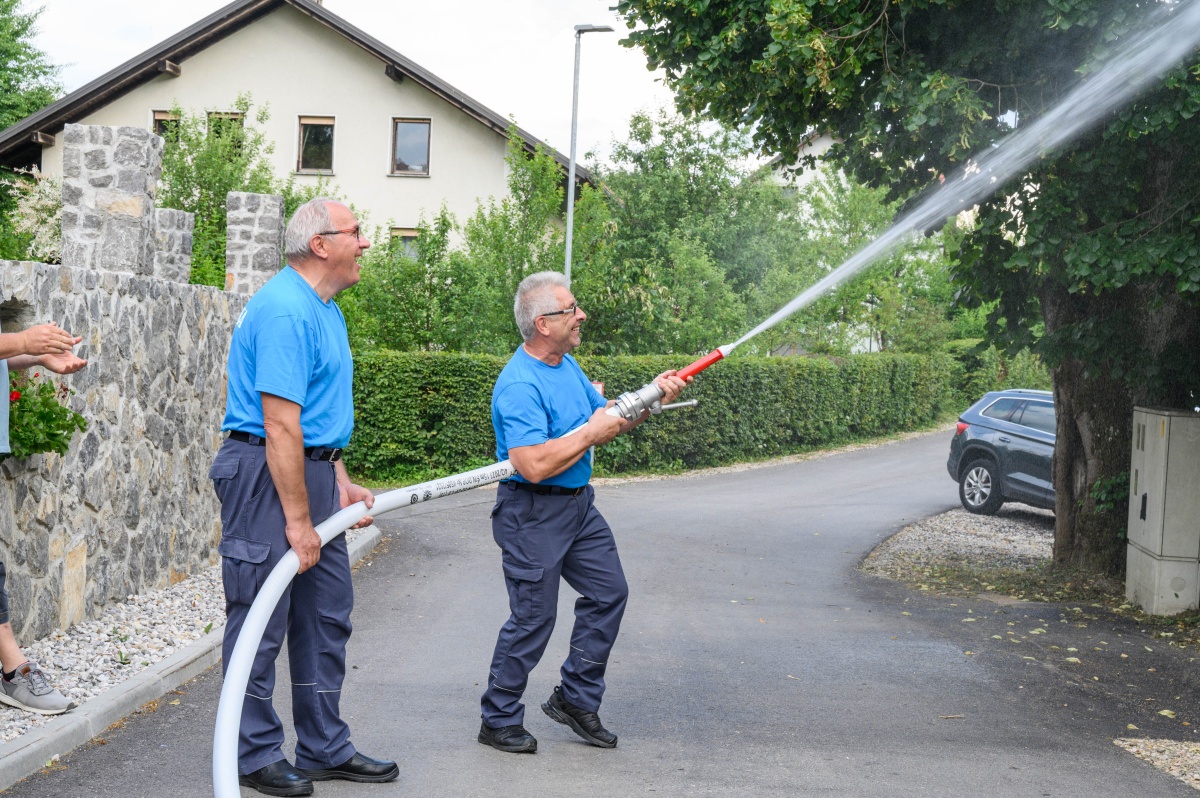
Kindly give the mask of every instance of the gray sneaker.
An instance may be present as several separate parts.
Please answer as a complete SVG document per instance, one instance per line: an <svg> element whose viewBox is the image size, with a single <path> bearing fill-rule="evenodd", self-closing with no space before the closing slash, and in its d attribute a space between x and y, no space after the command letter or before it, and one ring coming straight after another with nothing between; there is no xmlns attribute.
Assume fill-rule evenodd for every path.
<svg viewBox="0 0 1200 798"><path fill-rule="evenodd" d="M55 715L64 713L77 706L50 685L45 675L36 662L28 661L18 668L12 680L0 677L0 702L22 709L45 715Z"/></svg>

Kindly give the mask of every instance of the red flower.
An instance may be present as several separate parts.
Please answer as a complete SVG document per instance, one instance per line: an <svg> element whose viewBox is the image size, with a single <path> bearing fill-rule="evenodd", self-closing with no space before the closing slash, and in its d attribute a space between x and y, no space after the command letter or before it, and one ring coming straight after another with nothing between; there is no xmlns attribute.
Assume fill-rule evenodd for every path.
<svg viewBox="0 0 1200 798"><path fill-rule="evenodd" d="M15 390L10 393L10 402L14 402L18 401L21 397L21 393Z"/></svg>

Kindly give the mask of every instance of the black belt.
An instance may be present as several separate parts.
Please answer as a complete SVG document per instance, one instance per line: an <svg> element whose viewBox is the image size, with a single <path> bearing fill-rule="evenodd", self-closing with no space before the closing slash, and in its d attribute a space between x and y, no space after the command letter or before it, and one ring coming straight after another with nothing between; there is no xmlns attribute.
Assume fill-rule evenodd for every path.
<svg viewBox="0 0 1200 798"><path fill-rule="evenodd" d="M333 462L341 459L342 448L316 447L306 447L303 454L307 459ZM265 438L242 431L235 430L228 433L228 438L247 443L251 445L260 446L265 445Z"/></svg>
<svg viewBox="0 0 1200 798"><path fill-rule="evenodd" d="M501 484L510 486L510 489L515 489L530 492L541 495L559 495L576 496L582 493L586 489L587 485L576 488L570 488L554 485L545 485L514 481L506 481Z"/></svg>

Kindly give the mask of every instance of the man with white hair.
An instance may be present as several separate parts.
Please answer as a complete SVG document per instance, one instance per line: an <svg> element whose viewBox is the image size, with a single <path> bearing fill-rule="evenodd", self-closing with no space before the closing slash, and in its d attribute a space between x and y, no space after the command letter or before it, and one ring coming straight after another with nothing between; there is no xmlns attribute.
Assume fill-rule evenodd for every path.
<svg viewBox="0 0 1200 798"><path fill-rule="evenodd" d="M582 596L575 604L575 622L568 655L561 669L562 681L541 709L555 721L568 725L589 744L613 749L618 738L601 724L598 712L605 688L604 673L626 603L628 589L611 529L593 504L591 447L604 444L641 423L646 415L631 423L604 411L611 404L594 388L570 353L581 343L581 324L587 317L573 297L566 277L554 271L529 275L518 287L513 311L523 340L495 383L492 400L492 419L497 441L497 459L510 459L519 475L500 484L492 518L493 535L501 551L511 615L500 630L482 703L479 742L506 752L535 753L538 741L523 727L524 707L520 700L531 672L544 652L555 624L560 576ZM674 401L686 384L671 369L656 378L667 404Z"/></svg>
<svg viewBox="0 0 1200 798"><path fill-rule="evenodd" d="M237 323L230 345L226 415L221 428L229 433L210 468L210 476L222 506L222 559L227 618L222 657L226 667L253 600L273 568L290 547L299 557L299 573L272 613L252 667L239 728L239 782L271 796L311 795L314 780L391 781L398 776L397 764L360 755L349 740L350 732L339 711L353 596L345 534L339 535L322 549L315 525L358 500L373 506L373 494L352 482L340 457L353 429L352 363L345 321L332 297L359 281L359 258L370 245L351 210L340 202L318 197L297 209L285 232L286 266L251 298ZM296 743L294 768L283 755L284 728L272 705L276 659L287 634ZM356 526L371 524L369 516Z"/></svg>

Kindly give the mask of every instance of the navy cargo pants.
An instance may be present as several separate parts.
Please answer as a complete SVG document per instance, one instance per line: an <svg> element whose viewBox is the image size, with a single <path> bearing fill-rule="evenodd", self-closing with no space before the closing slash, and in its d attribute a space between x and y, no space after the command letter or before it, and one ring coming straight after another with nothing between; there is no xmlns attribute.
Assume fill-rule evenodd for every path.
<svg viewBox="0 0 1200 798"><path fill-rule="evenodd" d="M352 587L346 540L343 533L322 548L318 563L293 580L270 618L253 665L242 710L239 741L239 773L245 775L283 758L284 729L272 705L276 661L286 633L292 686L292 713L296 734L295 765L300 768L329 769L346 761L357 752L349 740L349 728L339 714L340 693L345 673L345 651L351 631ZM222 559L227 618L223 643L223 665L227 665L253 600L278 561L289 550L282 507L267 465L265 446L226 439L209 472L221 504L222 538L218 548ZM312 520L317 524L340 509L333 462L305 460L305 473Z"/></svg>
<svg viewBox="0 0 1200 798"><path fill-rule="evenodd" d="M606 663L616 638L628 596L628 588L610 527L593 505L594 490L588 485L577 495L541 495L517 489L510 483L501 483L492 516L493 536L502 553L502 563L511 614L501 629L493 657L486 691L481 700L483 722L491 728L523 724L524 706L520 700L531 672L543 655L556 620L560 576L582 596L575 602L575 622L568 655L561 668L563 695L568 702L587 711L598 712L604 692Z"/></svg>

